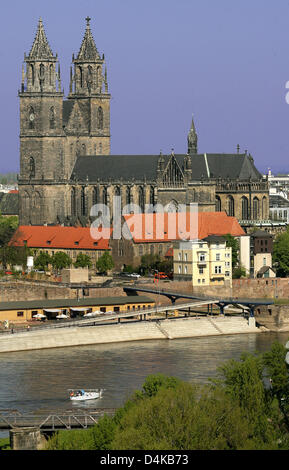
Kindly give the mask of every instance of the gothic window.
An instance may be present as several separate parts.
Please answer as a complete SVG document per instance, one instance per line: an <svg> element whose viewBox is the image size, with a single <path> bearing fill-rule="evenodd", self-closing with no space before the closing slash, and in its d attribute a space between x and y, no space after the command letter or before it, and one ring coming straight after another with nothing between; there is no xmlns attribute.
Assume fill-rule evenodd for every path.
<svg viewBox="0 0 289 470"><path fill-rule="evenodd" d="M130 205L131 203L131 188L128 186L127 185L126 192L126 200L125 198L126 205Z"/></svg>
<svg viewBox="0 0 289 470"><path fill-rule="evenodd" d="M29 176L30 178L34 178L35 176L35 162L33 157L30 157L29 162Z"/></svg>
<svg viewBox="0 0 289 470"><path fill-rule="evenodd" d="M167 204L165 208L165 212L172 213L178 212L178 204L175 200L171 200L169 204Z"/></svg>
<svg viewBox="0 0 289 470"><path fill-rule="evenodd" d="M246 197L242 197L242 220L248 220L249 218L249 211L248 198Z"/></svg>
<svg viewBox="0 0 289 470"><path fill-rule="evenodd" d="M30 66L31 78L32 87L33 85L34 87L35 79L34 67L32 63Z"/></svg>
<svg viewBox="0 0 289 470"><path fill-rule="evenodd" d="M234 200L232 196L229 196L227 199L227 212L228 216L233 216L235 215Z"/></svg>
<svg viewBox="0 0 289 470"><path fill-rule="evenodd" d="M267 214L266 207L267 201L266 197L263 197L262 202L262 219L265 220Z"/></svg>
<svg viewBox="0 0 289 470"><path fill-rule="evenodd" d="M83 72L82 67L78 67L79 76L80 82L80 86L82 89L83 85Z"/></svg>
<svg viewBox="0 0 289 470"><path fill-rule="evenodd" d="M35 115L33 107L30 107L29 112L29 117L28 115L29 121L29 129L34 129L35 127Z"/></svg>
<svg viewBox="0 0 289 470"><path fill-rule="evenodd" d="M139 187L139 206L141 210L142 213L144 213L145 205L144 191L143 187Z"/></svg>
<svg viewBox="0 0 289 470"><path fill-rule="evenodd" d="M71 193L71 215L74 216L76 215L76 199L75 188L72 188Z"/></svg>
<svg viewBox="0 0 289 470"><path fill-rule="evenodd" d="M88 67L87 74L87 85L89 90L90 90L93 82L92 68L90 64Z"/></svg>
<svg viewBox="0 0 289 470"><path fill-rule="evenodd" d="M256 220L259 218L259 200L256 196L253 200L253 219Z"/></svg>
<svg viewBox="0 0 289 470"><path fill-rule="evenodd" d="M99 146L99 153L102 154L102 143L100 143Z"/></svg>
<svg viewBox="0 0 289 470"><path fill-rule="evenodd" d="M152 185L150 188L150 204L153 206L155 203L155 197L154 188Z"/></svg>
<svg viewBox="0 0 289 470"><path fill-rule="evenodd" d="M163 176L163 182L165 186L173 187L175 186L179 186L183 184L183 174L175 158L173 158L175 157L171 158L169 164L168 164Z"/></svg>
<svg viewBox="0 0 289 470"><path fill-rule="evenodd" d="M222 209L221 204L221 200L219 196L216 196L216 203L215 201L216 207L216 212L221 212Z"/></svg>
<svg viewBox="0 0 289 470"><path fill-rule="evenodd" d="M43 64L40 64L39 73L39 78L40 86L41 88L44 83L45 81L45 68Z"/></svg>
<svg viewBox="0 0 289 470"><path fill-rule="evenodd" d="M50 125L50 129L55 129L55 111L53 105L50 109L49 121Z"/></svg>
<svg viewBox="0 0 289 470"><path fill-rule="evenodd" d="M94 187L93 189L92 198L92 204L94 205L98 203L98 187Z"/></svg>
<svg viewBox="0 0 289 470"><path fill-rule="evenodd" d="M98 108L97 115L97 128L99 129L103 129L103 110L101 106Z"/></svg>
<svg viewBox="0 0 289 470"><path fill-rule="evenodd" d="M85 194L85 190L84 186L81 190L81 215L84 216L86 215L86 205Z"/></svg>
<svg viewBox="0 0 289 470"><path fill-rule="evenodd" d="M107 187L104 187L103 190L103 204L106 205L107 205L108 201L108 198Z"/></svg>
<svg viewBox="0 0 289 470"><path fill-rule="evenodd" d="M85 144L82 144L82 155L85 155L86 153L86 148Z"/></svg>
<svg viewBox="0 0 289 470"><path fill-rule="evenodd" d="M49 68L49 83L52 87L53 83L53 72L54 72L53 68L53 64L51 64Z"/></svg>

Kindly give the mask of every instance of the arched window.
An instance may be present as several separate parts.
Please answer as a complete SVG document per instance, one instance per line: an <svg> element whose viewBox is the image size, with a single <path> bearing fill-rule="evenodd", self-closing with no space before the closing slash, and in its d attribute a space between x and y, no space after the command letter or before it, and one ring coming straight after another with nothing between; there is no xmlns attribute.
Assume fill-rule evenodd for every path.
<svg viewBox="0 0 289 470"><path fill-rule="evenodd" d="M71 193L71 214L72 216L76 216L76 199L75 188L72 188Z"/></svg>
<svg viewBox="0 0 289 470"><path fill-rule="evenodd" d="M49 83L51 87L53 84L53 83L54 67L52 63L49 68Z"/></svg>
<svg viewBox="0 0 289 470"><path fill-rule="evenodd" d="M83 72L82 67L78 67L78 72L79 76L80 86L82 89L83 85Z"/></svg>
<svg viewBox="0 0 289 470"><path fill-rule="evenodd" d="M233 216L235 215L234 200L232 196L228 196L227 201L227 212L228 216Z"/></svg>
<svg viewBox="0 0 289 470"><path fill-rule="evenodd" d="M92 69L91 65L89 65L87 71L87 85L90 92L91 88L91 87L93 83L93 78Z"/></svg>
<svg viewBox="0 0 289 470"><path fill-rule="evenodd" d="M98 108L97 115L97 128L99 129L103 129L103 110L101 106Z"/></svg>
<svg viewBox="0 0 289 470"><path fill-rule="evenodd" d="M34 66L35 65L31 64L30 67L31 81L33 87L35 82L35 77Z"/></svg>
<svg viewBox="0 0 289 470"><path fill-rule="evenodd" d="M82 187L81 192L81 215L84 216L86 215L86 202L85 193L85 189L86 188Z"/></svg>
<svg viewBox="0 0 289 470"><path fill-rule="evenodd" d="M221 212L222 210L221 200L219 196L216 196L215 207L216 205L216 212Z"/></svg>
<svg viewBox="0 0 289 470"><path fill-rule="evenodd" d="M155 195L154 188L152 185L150 188L150 203L153 207L155 203Z"/></svg>
<svg viewBox="0 0 289 470"><path fill-rule="evenodd" d="M29 176L30 178L34 178L35 176L35 162L33 157L30 157L29 162Z"/></svg>
<svg viewBox="0 0 289 470"><path fill-rule="evenodd" d="M249 211L248 198L246 197L242 197L241 201L242 203L242 220L248 220L249 218Z"/></svg>
<svg viewBox="0 0 289 470"><path fill-rule="evenodd" d="M255 220L259 219L259 199L256 197L254 197L253 202L253 220Z"/></svg>
<svg viewBox="0 0 289 470"><path fill-rule="evenodd" d="M128 206L131 202L131 189L128 185L126 189L126 203Z"/></svg>
<svg viewBox="0 0 289 470"><path fill-rule="evenodd" d="M102 143L100 143L99 146L99 154L102 154Z"/></svg>
<svg viewBox="0 0 289 470"><path fill-rule="evenodd" d="M139 187L139 206L142 213L144 213L145 205L144 195L144 191L143 187Z"/></svg>
<svg viewBox="0 0 289 470"><path fill-rule="evenodd" d="M85 144L82 144L82 154L83 156L86 155L86 148Z"/></svg>
<svg viewBox="0 0 289 470"><path fill-rule="evenodd" d="M173 200L169 202L165 207L165 212L171 213L178 212L178 205L177 201Z"/></svg>
<svg viewBox="0 0 289 470"><path fill-rule="evenodd" d="M53 105L50 109L49 121L50 125L50 129L55 129L55 111Z"/></svg>
<svg viewBox="0 0 289 470"><path fill-rule="evenodd" d="M98 203L99 196L98 195L98 187L94 187L93 189L92 198L92 204L94 205Z"/></svg>
<svg viewBox="0 0 289 470"><path fill-rule="evenodd" d="M29 110L28 120L29 122L29 129L34 129L35 127L35 115L33 107L30 107Z"/></svg>
<svg viewBox="0 0 289 470"><path fill-rule="evenodd" d="M103 199L103 204L106 205L107 205L108 201L108 196L107 187L104 187L103 189L103 193L102 194L103 196L102 201Z"/></svg>
<svg viewBox="0 0 289 470"><path fill-rule="evenodd" d="M267 216L267 198L265 197L263 197L262 202L262 219L265 220Z"/></svg>
<svg viewBox="0 0 289 470"><path fill-rule="evenodd" d="M39 71L39 78L40 86L42 86L44 84L45 80L45 69L44 64L40 64Z"/></svg>

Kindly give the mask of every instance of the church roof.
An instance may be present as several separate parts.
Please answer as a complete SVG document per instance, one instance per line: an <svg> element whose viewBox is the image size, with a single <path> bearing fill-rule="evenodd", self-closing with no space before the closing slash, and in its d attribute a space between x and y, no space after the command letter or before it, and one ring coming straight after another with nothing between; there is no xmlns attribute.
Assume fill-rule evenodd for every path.
<svg viewBox="0 0 289 470"><path fill-rule="evenodd" d="M41 17L39 20L37 32L31 49L29 55L29 59L41 60L53 58L53 54L48 42L43 25Z"/></svg>
<svg viewBox="0 0 289 470"><path fill-rule="evenodd" d="M0 192L0 214L7 216L14 215L18 215L19 213L19 193L17 192L10 192L8 193Z"/></svg>
<svg viewBox="0 0 289 470"><path fill-rule="evenodd" d="M181 240L183 234L186 239L190 233L189 239L203 239L212 235L220 237L230 234L234 237L238 237L246 235L236 218L228 216L225 212L200 212L196 214L188 212L182 213L162 213L140 214L134 214L124 215L125 221L135 243L170 242ZM173 217L176 217L176 225L172 227Z"/></svg>
<svg viewBox="0 0 289 470"><path fill-rule="evenodd" d="M109 250L109 239L103 238L98 239L92 237L90 228L84 227L65 227L57 225L59 226L19 226L8 244L14 246L23 246L25 243L27 247L36 248L68 249L99 250Z"/></svg>
<svg viewBox="0 0 289 470"><path fill-rule="evenodd" d="M83 181L97 181L98 179L102 181L123 179L124 180L141 180L156 181L159 155L99 155L95 156L86 156L78 157L74 166L72 179ZM246 154L199 154L197 155L191 155L192 181L209 178L236 179L248 179L259 180L263 177L256 168L252 158ZM178 154L174 156L181 169L184 167L185 154ZM165 169L172 155L163 155Z"/></svg>

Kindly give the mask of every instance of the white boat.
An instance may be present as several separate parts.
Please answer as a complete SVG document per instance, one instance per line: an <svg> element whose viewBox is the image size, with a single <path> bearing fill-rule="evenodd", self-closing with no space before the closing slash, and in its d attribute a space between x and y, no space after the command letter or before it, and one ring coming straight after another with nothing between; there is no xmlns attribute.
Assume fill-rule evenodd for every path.
<svg viewBox="0 0 289 470"><path fill-rule="evenodd" d="M95 399L101 398L103 393L104 389L85 389L87 390L81 389L69 389L69 396L70 400L77 401L81 401Z"/></svg>

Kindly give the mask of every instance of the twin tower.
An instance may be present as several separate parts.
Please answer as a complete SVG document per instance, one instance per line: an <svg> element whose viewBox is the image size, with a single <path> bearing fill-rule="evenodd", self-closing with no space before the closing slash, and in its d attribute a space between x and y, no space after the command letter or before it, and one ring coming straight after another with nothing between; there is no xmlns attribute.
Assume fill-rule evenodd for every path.
<svg viewBox="0 0 289 470"><path fill-rule="evenodd" d="M108 92L107 74L104 56L99 54L90 28L90 18L86 18L86 28L83 40L78 55L72 57L72 65L70 71L70 82L69 93L66 100L62 89L60 67L57 55L54 55L49 45L41 18L39 21L36 35L29 56L25 54L23 63L21 88L19 92L20 104L20 168L19 183L22 189L26 188L28 193L38 184L68 180L70 176L77 157L83 155L93 155L110 154L110 96Z"/></svg>

